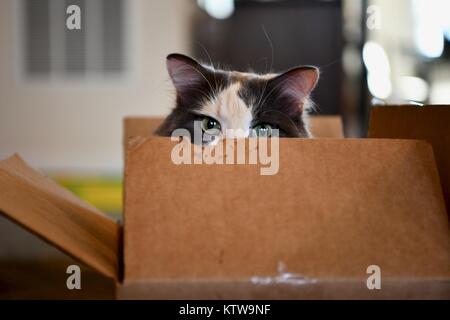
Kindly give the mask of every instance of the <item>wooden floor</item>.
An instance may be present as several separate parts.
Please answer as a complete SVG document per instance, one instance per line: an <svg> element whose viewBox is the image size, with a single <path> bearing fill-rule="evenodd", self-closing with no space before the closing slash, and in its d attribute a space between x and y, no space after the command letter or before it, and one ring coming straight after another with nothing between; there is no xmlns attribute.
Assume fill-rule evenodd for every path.
<svg viewBox="0 0 450 320"><path fill-rule="evenodd" d="M41 260L5 261L0 261L0 299L114 299L114 292L115 286L113 281L100 275L94 271L68 258L63 259ZM81 267L81 290L69 290L66 286L66 280L69 275L65 273L67 266L75 263Z"/></svg>
<svg viewBox="0 0 450 320"><path fill-rule="evenodd" d="M115 295L115 286L114 282L75 260L51 246L44 241L0 215L0 299L113 299ZM66 271L67 267L73 264L79 265L81 269L81 290L70 290L65 286L68 275Z"/></svg>

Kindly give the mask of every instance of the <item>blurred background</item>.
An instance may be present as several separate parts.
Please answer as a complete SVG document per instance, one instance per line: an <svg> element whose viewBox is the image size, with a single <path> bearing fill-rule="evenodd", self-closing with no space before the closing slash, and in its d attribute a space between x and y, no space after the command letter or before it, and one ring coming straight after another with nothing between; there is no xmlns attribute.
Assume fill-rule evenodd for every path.
<svg viewBox="0 0 450 320"><path fill-rule="evenodd" d="M128 0L0 0L0 160L18 151L30 165L42 170L82 198L115 217L120 218L122 201L122 118L127 115L166 116L173 105L173 90L165 69L165 58L168 53L181 52L220 67L259 72L280 71L302 64L318 65L321 69L321 80L313 95L320 114L342 115L346 137L365 137L369 105L386 103L450 104L450 0L170 0L162 1ZM55 256L58 252L0 217L0 257ZM81 29L66 29L67 7L76 4L81 10ZM9 288L0 268L0 297Z"/></svg>

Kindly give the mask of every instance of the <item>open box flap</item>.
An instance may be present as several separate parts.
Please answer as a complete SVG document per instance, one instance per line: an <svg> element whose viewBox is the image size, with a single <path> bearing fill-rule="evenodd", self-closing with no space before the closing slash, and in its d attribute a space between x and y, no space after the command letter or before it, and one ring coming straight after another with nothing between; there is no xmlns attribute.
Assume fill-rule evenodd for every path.
<svg viewBox="0 0 450 320"><path fill-rule="evenodd" d="M368 135L369 138L390 138L413 139L423 139L429 142L433 148L447 207L447 211L450 215L450 105L431 105L425 106L401 105L399 106L375 106L371 108L371 112Z"/></svg>
<svg viewBox="0 0 450 320"><path fill-rule="evenodd" d="M368 266L379 265L383 279L413 278L420 279L450 279L450 242L449 227L441 188L431 146L426 141L382 139L280 139L279 171L273 176L260 176L260 165L175 165L171 160L171 153L176 143L164 138L146 138L132 145L128 150L125 176L125 212L124 253L125 283L135 281L196 280L209 279L246 280L256 284L284 281L295 284L327 278L338 279L348 278L361 279L360 285L365 287Z"/></svg>
<svg viewBox="0 0 450 320"><path fill-rule="evenodd" d="M121 227L118 223L90 205L80 200L70 192L28 166L17 154L0 162L0 212L62 250L108 277L119 279Z"/></svg>

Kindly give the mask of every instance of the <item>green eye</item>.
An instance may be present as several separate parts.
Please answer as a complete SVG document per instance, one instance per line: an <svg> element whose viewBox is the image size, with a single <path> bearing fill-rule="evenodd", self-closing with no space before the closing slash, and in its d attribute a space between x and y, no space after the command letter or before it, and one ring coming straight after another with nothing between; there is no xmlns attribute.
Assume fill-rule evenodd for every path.
<svg viewBox="0 0 450 320"><path fill-rule="evenodd" d="M255 126L254 126L252 130L256 136L265 137L271 137L272 133L272 126L269 124L260 124Z"/></svg>
<svg viewBox="0 0 450 320"><path fill-rule="evenodd" d="M219 135L221 130L221 126L219 122L218 121L214 119L209 117L206 117L202 119L202 130L207 133L211 135Z"/></svg>

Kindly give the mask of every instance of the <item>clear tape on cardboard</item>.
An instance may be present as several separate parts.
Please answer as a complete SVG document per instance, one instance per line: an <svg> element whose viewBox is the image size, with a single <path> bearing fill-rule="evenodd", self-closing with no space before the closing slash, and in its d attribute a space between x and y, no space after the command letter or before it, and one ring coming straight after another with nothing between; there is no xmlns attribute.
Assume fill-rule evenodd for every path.
<svg viewBox="0 0 450 320"><path fill-rule="evenodd" d="M317 282L317 279L310 279L306 278L301 275L295 273L291 273L286 271L286 266L283 262L279 262L277 270L279 274L273 277L269 277L253 276L250 280L252 284L257 285L287 284L298 286L312 284Z"/></svg>

